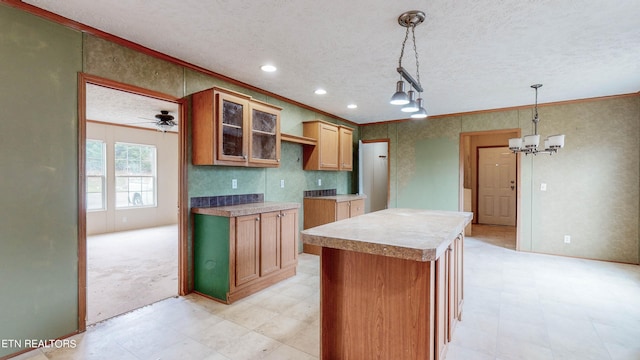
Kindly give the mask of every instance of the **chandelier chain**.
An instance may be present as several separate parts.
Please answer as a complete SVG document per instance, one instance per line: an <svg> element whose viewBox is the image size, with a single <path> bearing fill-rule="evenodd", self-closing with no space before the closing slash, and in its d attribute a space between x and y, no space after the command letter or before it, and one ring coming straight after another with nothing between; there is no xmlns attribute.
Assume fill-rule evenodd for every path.
<svg viewBox="0 0 640 360"><path fill-rule="evenodd" d="M401 53L399 59L398 67L402 67L402 60L404 53L406 42L408 38L409 32L409 27L406 27L405 37L403 42L402 44Z"/></svg>
<svg viewBox="0 0 640 360"><path fill-rule="evenodd" d="M415 25L411 24L412 34L413 46L414 50L416 63L416 69L417 81L420 86L421 86L420 75L419 66L418 53L416 45L415 34Z"/></svg>

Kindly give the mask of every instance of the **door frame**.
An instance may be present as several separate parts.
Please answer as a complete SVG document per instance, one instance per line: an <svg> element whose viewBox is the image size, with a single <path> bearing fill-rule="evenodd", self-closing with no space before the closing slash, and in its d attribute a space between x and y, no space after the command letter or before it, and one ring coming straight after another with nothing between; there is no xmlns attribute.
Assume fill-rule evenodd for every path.
<svg viewBox="0 0 640 360"><path fill-rule="evenodd" d="M179 118L178 127L179 131L178 148L179 155L178 166L178 284L178 294L182 296L189 293L188 280L188 245L187 228L188 222L187 175L187 104L185 100L170 95L139 87L80 72L78 76L78 201L78 331L83 333L86 329L87 303L87 245L86 222L86 202L85 195L86 177L86 84L92 84L170 102L177 103L179 110Z"/></svg>
<svg viewBox="0 0 640 360"><path fill-rule="evenodd" d="M507 133L512 133L517 137L521 136L521 128L514 128L512 129L506 129L482 131L470 132L464 132L460 133L459 150L459 202L458 207L459 211L463 211L464 207L464 194L465 162L465 148L474 136L482 136L503 135ZM516 156L516 250L520 250L520 246L521 212L520 208L521 204L521 154L518 153L513 155ZM495 146L508 146L508 144L495 143ZM477 196L477 188L476 191L472 196L473 197ZM474 220L477 220L477 216L474 216ZM487 145L483 147L489 147Z"/></svg>
<svg viewBox="0 0 640 360"><path fill-rule="evenodd" d="M391 184L390 177L391 167L390 165L391 161L391 157L390 138L381 138L383 139L360 140L363 144L374 143L387 143L387 199L386 203L388 209L390 205L390 196L391 190L390 188ZM364 174L359 174L360 177ZM359 189L363 191L365 189Z"/></svg>

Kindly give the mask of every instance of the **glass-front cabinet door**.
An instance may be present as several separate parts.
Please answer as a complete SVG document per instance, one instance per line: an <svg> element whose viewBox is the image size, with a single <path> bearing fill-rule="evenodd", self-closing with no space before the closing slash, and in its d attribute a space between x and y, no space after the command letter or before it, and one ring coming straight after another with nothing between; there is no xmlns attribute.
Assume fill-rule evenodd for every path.
<svg viewBox="0 0 640 360"><path fill-rule="evenodd" d="M217 158L218 162L239 162L243 163L247 161L248 148L247 139L247 122L249 118L249 100L243 98L221 92L216 92L218 125Z"/></svg>
<svg viewBox="0 0 640 360"><path fill-rule="evenodd" d="M280 116L281 108L255 99L247 95L225 89L215 87L192 94L192 164L197 165L215 165L261 167L279 167L280 159Z"/></svg>
<svg viewBox="0 0 640 360"><path fill-rule="evenodd" d="M272 107L266 104L251 102L251 109L250 152L250 162L257 166L278 166L280 159L280 110Z"/></svg>

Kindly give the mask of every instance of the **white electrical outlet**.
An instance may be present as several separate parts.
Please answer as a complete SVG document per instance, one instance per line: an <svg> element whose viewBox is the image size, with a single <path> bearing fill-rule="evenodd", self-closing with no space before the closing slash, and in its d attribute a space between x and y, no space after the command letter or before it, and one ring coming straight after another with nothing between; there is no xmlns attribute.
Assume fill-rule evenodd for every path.
<svg viewBox="0 0 640 360"><path fill-rule="evenodd" d="M319 179L317 181L318 186L321 186L322 185L322 181L323 180Z"/></svg>
<svg viewBox="0 0 640 360"><path fill-rule="evenodd" d="M564 235L564 243L566 244L570 244L571 242L571 236L569 235Z"/></svg>
<svg viewBox="0 0 640 360"><path fill-rule="evenodd" d="M232 189L237 189L238 185L237 183L237 179L232 179Z"/></svg>
<svg viewBox="0 0 640 360"><path fill-rule="evenodd" d="M285 183L284 179L281 179L280 182L280 187L283 188L285 187Z"/></svg>
<svg viewBox="0 0 640 360"><path fill-rule="evenodd" d="M547 184L545 183L541 183L540 188L541 191L546 191L547 189Z"/></svg>

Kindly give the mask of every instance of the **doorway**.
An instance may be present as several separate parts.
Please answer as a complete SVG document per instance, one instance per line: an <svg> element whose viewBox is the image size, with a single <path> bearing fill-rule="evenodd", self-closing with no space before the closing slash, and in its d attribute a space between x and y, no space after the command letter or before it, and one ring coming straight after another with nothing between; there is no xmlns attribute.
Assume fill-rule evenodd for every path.
<svg viewBox="0 0 640 360"><path fill-rule="evenodd" d="M521 129L508 129L460 133L460 152L459 203L459 210L473 212L473 224L467 231L472 231L473 225L488 221L484 215L489 212L500 211L500 207L513 210L514 222L509 225L501 225L510 227L515 225L516 238L513 247L518 249L520 219L518 218L520 203L520 155L514 155L508 149L508 139L521 136ZM488 194L493 201L489 202L481 200L479 196L485 197L486 185L482 195L480 195L480 176L486 176L480 173L479 168L481 167L480 152L495 152L492 156L507 161L515 161L509 165L511 169L515 168L515 175L503 176L506 182L503 190L509 192L515 199L515 203L502 205L506 200L500 193ZM493 170L489 171L490 166L486 166L482 173L486 171L499 182L502 176L500 171L505 172L505 168L501 169L500 161L496 162L494 157L491 161L487 160L481 161L489 164L493 161ZM484 214L481 218L480 213L484 210ZM491 227L500 225L487 225Z"/></svg>
<svg viewBox="0 0 640 360"><path fill-rule="evenodd" d="M365 202L365 213L387 209L389 201L389 180L390 176L389 157L389 139L382 139L380 140L366 140L360 141L359 148L359 162L360 166L359 173L359 192L366 195Z"/></svg>
<svg viewBox="0 0 640 360"><path fill-rule="evenodd" d="M144 261L157 261L156 257L167 257L156 252L162 249L171 256L172 290L163 289L165 297L187 294L186 215L182 209L186 209L186 133L184 104L182 100L168 95L86 74L79 74L79 178L78 291L78 322L80 331L84 331L88 322L93 323L147 305L138 301L144 295L158 293L153 283L160 277L167 276L165 272L155 277L144 275L152 267ZM178 125L164 128L167 132L159 132L156 128L166 111L173 116ZM128 306L121 303L127 299L137 299ZM111 287L93 291L93 285ZM114 307L98 313L96 307ZM95 159L102 159L103 163L97 167ZM112 281L99 281L106 277L112 277ZM125 284L136 279L139 283ZM104 172L96 171L101 165ZM158 243L163 237L165 244Z"/></svg>

